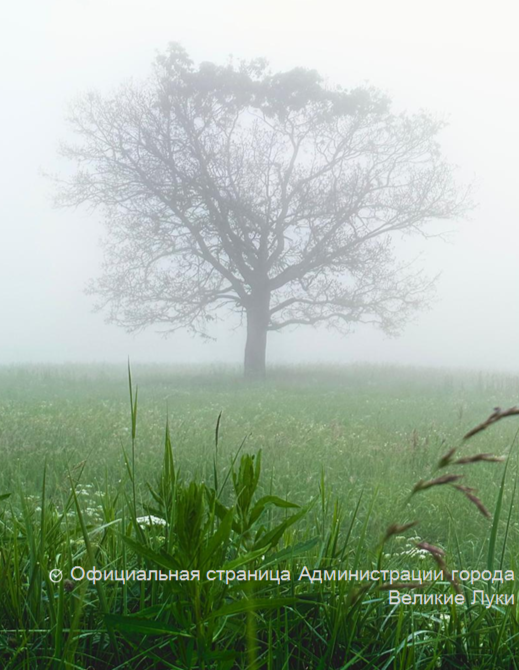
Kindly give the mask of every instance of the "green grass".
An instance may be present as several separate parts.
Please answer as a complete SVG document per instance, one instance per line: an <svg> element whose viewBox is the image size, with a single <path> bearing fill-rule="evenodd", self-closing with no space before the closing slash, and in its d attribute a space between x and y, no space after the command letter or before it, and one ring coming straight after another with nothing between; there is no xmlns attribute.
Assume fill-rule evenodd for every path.
<svg viewBox="0 0 519 670"><path fill-rule="evenodd" d="M495 408L517 404L519 378L511 376L360 366L338 369L275 369L265 385L245 385L237 371L134 366L129 399L127 371L114 367L39 367L0 368L0 668L65 668L269 668L514 668L519 650L518 606L471 606L472 589L511 594L515 583L463 587L468 604L455 607L389 605L387 591L350 582L298 582L300 569L436 569L432 555L414 552L416 542L425 541L444 548L449 569L517 569L517 449L514 441L519 422L508 418L464 443L461 437ZM291 582L145 581L52 583L48 572L57 566L67 575L73 565L110 570L191 569L256 569L291 570ZM442 485L409 496L417 480L434 478L447 471L466 475L462 483L475 488L493 518L488 521L460 491ZM485 451L510 457L506 464L484 463L435 470L440 457L454 446L458 457ZM380 545L388 525L415 520L420 524ZM166 520L166 526L140 525L136 519L148 513ZM426 592L449 593L449 583L428 585Z"/></svg>

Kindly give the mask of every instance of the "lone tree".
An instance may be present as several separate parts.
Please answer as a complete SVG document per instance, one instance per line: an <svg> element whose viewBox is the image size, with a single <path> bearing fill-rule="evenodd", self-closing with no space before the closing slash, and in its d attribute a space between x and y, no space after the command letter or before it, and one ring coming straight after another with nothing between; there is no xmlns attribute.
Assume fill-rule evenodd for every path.
<svg viewBox="0 0 519 670"><path fill-rule="evenodd" d="M220 66L208 62L196 67L181 47L174 45L156 60L151 77L142 84L127 83L107 98L90 92L72 104L69 121L80 142L63 146L60 152L78 166L71 178L58 181L57 204L65 207L86 203L102 211L107 227L104 273L90 288L101 298L99 307L109 307L109 320L134 331L152 324L167 324L167 332L186 327L207 337L208 322L235 311L246 317L245 375L254 379L265 375L267 334L290 326L328 324L348 332L355 323L373 323L389 334L397 332L413 312L427 301L429 281L419 273L398 263L392 253L395 235L427 233L431 221L459 216L466 208L466 195L457 189L450 167L442 158L436 137L444 124L425 113L394 115L387 98L371 86L348 91L328 86L315 71L299 68L273 75L263 60Z"/></svg>

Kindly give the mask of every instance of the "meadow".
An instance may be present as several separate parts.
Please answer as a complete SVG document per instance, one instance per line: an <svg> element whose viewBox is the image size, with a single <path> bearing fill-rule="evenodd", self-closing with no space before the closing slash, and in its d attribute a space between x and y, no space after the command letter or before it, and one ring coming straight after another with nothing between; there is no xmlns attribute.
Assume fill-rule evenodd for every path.
<svg viewBox="0 0 519 670"><path fill-rule="evenodd" d="M519 417L505 418L466 441L462 437L497 408L518 404L519 375L373 366L273 368L265 384L245 384L238 370L134 365L130 380L125 366L6 366L0 369L0 667L6 670L151 668L208 669L451 668L515 668L519 666L519 612L515 582L453 582L448 576L451 570L519 570L517 495ZM304 566L310 571L435 570L447 565L442 581L395 586L404 594L463 594L464 604L394 604L387 582L298 579ZM71 580L71 567L112 571L200 570L201 580ZM205 573L217 569L290 571L290 580L212 581ZM489 604L473 602L475 589L486 595ZM48 573L59 568L65 578L54 583ZM473 462L454 463L478 454L494 454ZM437 481L448 474L464 478Z"/></svg>

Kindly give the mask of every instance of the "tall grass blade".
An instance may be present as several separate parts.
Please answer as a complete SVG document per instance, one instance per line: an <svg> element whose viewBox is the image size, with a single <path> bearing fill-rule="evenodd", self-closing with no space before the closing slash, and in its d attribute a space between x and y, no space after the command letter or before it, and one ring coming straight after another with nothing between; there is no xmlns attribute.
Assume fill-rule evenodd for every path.
<svg viewBox="0 0 519 670"><path fill-rule="evenodd" d="M504 494L506 477L507 472L513 447L519 434L519 430L517 430L508 455L506 461L496 502L491 529L490 531L488 552L487 559L487 570L493 570L496 550L496 544Z"/></svg>

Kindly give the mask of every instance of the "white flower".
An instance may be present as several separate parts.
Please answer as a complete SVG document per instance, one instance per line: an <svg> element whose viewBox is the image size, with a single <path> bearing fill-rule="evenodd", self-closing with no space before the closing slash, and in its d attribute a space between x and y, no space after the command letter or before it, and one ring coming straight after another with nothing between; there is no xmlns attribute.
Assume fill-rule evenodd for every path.
<svg viewBox="0 0 519 670"><path fill-rule="evenodd" d="M136 520L138 524L142 527L149 526L166 526L166 520L153 515L148 515L146 516L138 517Z"/></svg>

